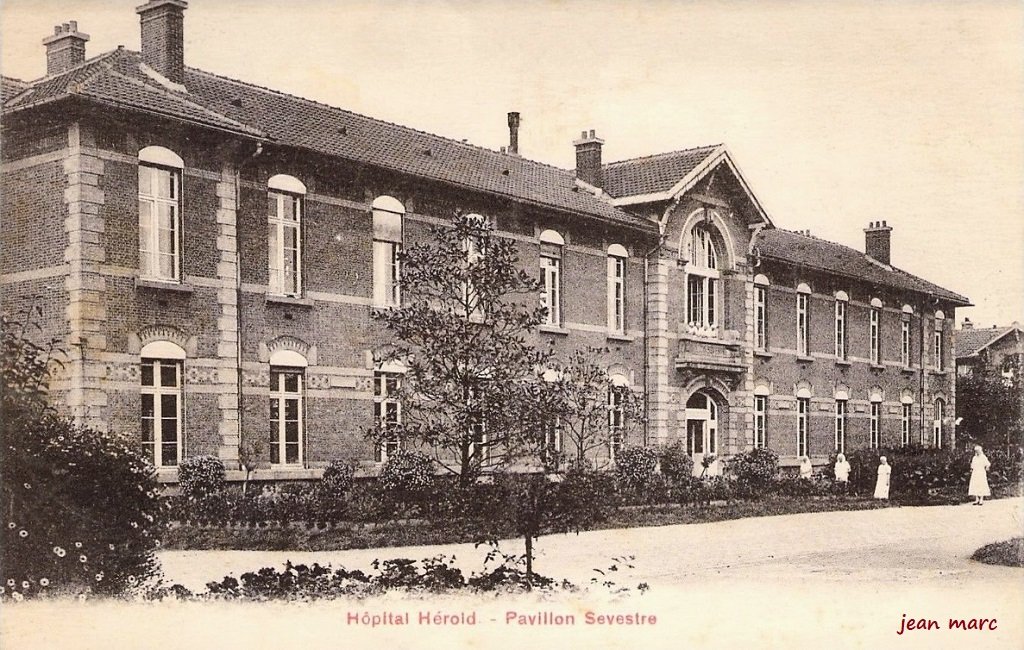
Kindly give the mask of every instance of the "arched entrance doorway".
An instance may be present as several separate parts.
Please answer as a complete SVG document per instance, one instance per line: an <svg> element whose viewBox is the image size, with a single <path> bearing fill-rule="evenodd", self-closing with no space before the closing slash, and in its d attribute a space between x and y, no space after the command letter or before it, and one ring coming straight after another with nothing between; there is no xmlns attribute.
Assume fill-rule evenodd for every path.
<svg viewBox="0 0 1024 650"><path fill-rule="evenodd" d="M707 476L720 474L721 464L718 457L719 406L712 395L705 390L700 390L692 395L686 403L686 413L687 449L693 461L693 475L698 476ZM715 458L705 469L704 465L705 458Z"/></svg>

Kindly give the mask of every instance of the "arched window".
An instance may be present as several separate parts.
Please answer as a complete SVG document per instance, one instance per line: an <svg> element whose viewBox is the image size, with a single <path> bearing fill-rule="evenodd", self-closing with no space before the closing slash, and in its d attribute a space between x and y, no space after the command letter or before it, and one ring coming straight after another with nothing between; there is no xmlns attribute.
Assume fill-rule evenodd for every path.
<svg viewBox="0 0 1024 650"><path fill-rule="evenodd" d="M138 181L139 253L140 276L145 279L178 282L181 276L181 261L180 250L182 238L180 213L181 207L181 182L183 161L177 154L163 147L152 146L139 150Z"/></svg>
<svg viewBox="0 0 1024 650"><path fill-rule="evenodd" d="M812 396L810 389L805 387L801 387L797 391L797 441L796 448L798 457L809 456L809 425L811 398Z"/></svg>
<svg viewBox="0 0 1024 650"><path fill-rule="evenodd" d="M374 373L374 418L383 433L380 443L375 449L375 462L385 462L401 449L401 438L400 434L402 419L401 402L396 398L401 386L404 369L392 363L387 366L379 366Z"/></svg>
<svg viewBox="0 0 1024 650"><path fill-rule="evenodd" d="M913 310L910 305L904 304L901 310L901 361L903 368L911 368L912 331L911 322L913 314Z"/></svg>
<svg viewBox="0 0 1024 650"><path fill-rule="evenodd" d="M691 333L706 336L717 336L720 317L719 303L720 285L719 257L711 230L701 222L690 230L687 247L689 259L686 266L687 280L687 330Z"/></svg>
<svg viewBox="0 0 1024 650"><path fill-rule="evenodd" d="M401 305L400 287L401 272L400 257L403 240L403 225L405 209L402 203L390 196L380 196L375 199L372 205L373 219L373 261L374 305L381 307L391 307Z"/></svg>
<svg viewBox="0 0 1024 650"><path fill-rule="evenodd" d="M546 310L546 319L545 324L557 327L561 325L562 319L561 305L562 301L561 290L561 267L564 244L564 239L559 233L553 230L545 230L540 235L540 270L542 286L542 295L541 304Z"/></svg>
<svg viewBox="0 0 1024 650"><path fill-rule="evenodd" d="M754 415L753 446L755 449L767 447L767 423L769 388L765 385L761 384L756 387L754 391Z"/></svg>
<svg viewBox="0 0 1024 650"><path fill-rule="evenodd" d="M629 380L624 374L611 374L608 395L609 457L613 463L622 448L625 442L625 407L626 393L629 389Z"/></svg>
<svg viewBox="0 0 1024 650"><path fill-rule="evenodd" d="M182 394L183 363L186 357L185 349L169 341L151 341L140 350L141 404L141 434L144 453L156 468L177 466L181 459L183 424L183 413Z"/></svg>
<svg viewBox="0 0 1024 650"><path fill-rule="evenodd" d="M847 428L848 408L849 394L847 389L843 388L838 388L835 393L835 438L834 451L842 453L845 453L845 443Z"/></svg>
<svg viewBox="0 0 1024 650"><path fill-rule="evenodd" d="M849 298L845 291L838 291L835 296L835 355L837 359L843 360L847 360L847 310Z"/></svg>
<svg viewBox="0 0 1024 650"><path fill-rule="evenodd" d="M270 448L271 464L275 466L301 466L303 462L304 410L304 386L305 372L308 362L305 356L294 350L278 348L270 356Z"/></svg>
<svg viewBox="0 0 1024 650"><path fill-rule="evenodd" d="M870 411L869 415L870 441L870 447L876 449L880 447L881 439L882 413L882 395L880 391L876 390L872 390L870 397Z"/></svg>
<svg viewBox="0 0 1024 650"><path fill-rule="evenodd" d="M769 283L768 278L762 274L757 274L754 279L754 291L755 349L762 351L768 351L767 330L768 289Z"/></svg>
<svg viewBox="0 0 1024 650"><path fill-rule="evenodd" d="M810 352L809 342L810 338L810 323L809 300L811 293L810 287L804 283L800 283L797 288L796 293L797 348L797 355L803 357L810 357Z"/></svg>
<svg viewBox="0 0 1024 650"><path fill-rule="evenodd" d="M944 444L944 430L945 408L945 400L941 397L935 398L933 412L934 416L933 425L933 433L932 446L936 448L943 448Z"/></svg>
<svg viewBox="0 0 1024 650"><path fill-rule="evenodd" d="M717 436L719 421L719 406L713 396L706 390L700 390L691 395L686 404L687 447L694 463L694 471L698 474L704 470L702 463L706 457L717 455ZM714 467L708 467L708 471L713 472L717 471L717 462Z"/></svg>
<svg viewBox="0 0 1024 650"><path fill-rule="evenodd" d="M626 330L626 268L628 253L624 246L617 244L612 244L608 249L607 256L607 322L609 332L617 334L625 334Z"/></svg>
<svg viewBox="0 0 1024 650"><path fill-rule="evenodd" d="M879 298L873 298L870 303L869 328L870 362L875 365L880 365L882 361L881 350L881 319L883 311L883 304Z"/></svg>
<svg viewBox="0 0 1024 650"><path fill-rule="evenodd" d="M911 436L912 420L913 397L909 391L904 391L901 397L901 446L905 447L909 445Z"/></svg>
<svg viewBox="0 0 1024 650"><path fill-rule="evenodd" d="M303 198L307 189L297 178L279 173L268 180L268 248L269 292L276 295L296 297L301 296L302 286L302 239Z"/></svg>

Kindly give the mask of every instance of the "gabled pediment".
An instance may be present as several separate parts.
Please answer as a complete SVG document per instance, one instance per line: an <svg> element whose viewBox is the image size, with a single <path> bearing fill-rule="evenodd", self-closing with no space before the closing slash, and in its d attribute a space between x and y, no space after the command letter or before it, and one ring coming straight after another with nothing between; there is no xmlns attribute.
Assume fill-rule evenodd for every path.
<svg viewBox="0 0 1024 650"><path fill-rule="evenodd" d="M773 226L770 218L724 145L715 145L617 162L605 166L607 192L612 195L612 205L630 210L643 204L666 202L676 202L686 194L699 191L700 187L708 182L734 184L740 199L749 206L753 224ZM714 198L707 196L695 197L713 204Z"/></svg>

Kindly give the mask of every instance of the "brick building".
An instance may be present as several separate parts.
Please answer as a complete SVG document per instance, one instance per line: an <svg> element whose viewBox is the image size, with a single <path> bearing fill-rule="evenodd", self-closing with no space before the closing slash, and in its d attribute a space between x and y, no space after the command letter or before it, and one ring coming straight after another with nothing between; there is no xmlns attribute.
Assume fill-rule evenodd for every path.
<svg viewBox="0 0 1024 650"><path fill-rule="evenodd" d="M142 52L119 49L86 59L87 36L70 22L46 38L47 76L32 82L3 78L1 304L7 314L37 306L47 336L60 336L67 358L51 389L62 409L79 422L136 436L168 478L181 458L211 453L235 464L242 435L265 441L264 478L311 477L330 459L354 459L372 473L388 450L374 448L360 433L387 409L388 368L375 367L374 353L389 342L370 312L401 299L395 252L456 213L483 215L519 246L521 262L541 273L557 306L537 336L561 353L597 346L611 349L603 360L616 381L644 395L649 418L626 444L655 445L685 439L696 460L768 445L789 462L804 453L821 463L837 448L952 443L955 386L951 323L965 298L890 266L887 222L866 229L866 253L774 226L722 145L609 163L601 159L602 141L591 130L576 141L576 172L532 162L517 153L518 114L509 113L510 147L497 153L185 66L183 51L184 0L152 0L139 8Z"/></svg>

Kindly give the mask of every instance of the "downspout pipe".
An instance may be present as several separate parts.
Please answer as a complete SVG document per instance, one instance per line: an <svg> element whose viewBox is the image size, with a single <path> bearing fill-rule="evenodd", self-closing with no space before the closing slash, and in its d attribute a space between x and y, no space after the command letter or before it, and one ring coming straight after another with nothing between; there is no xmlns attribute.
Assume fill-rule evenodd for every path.
<svg viewBox="0 0 1024 650"><path fill-rule="evenodd" d="M236 245L234 257L236 269L235 287L236 303L236 372L238 407L239 447L239 456L241 456L244 440L243 370L243 331L242 320L244 311L242 307L241 248L238 244L238 223L241 210L241 171L244 166L252 162L263 153L264 146L262 141L257 141L253 152L239 161L235 166L234 177ZM245 470L240 463L240 469Z"/></svg>

